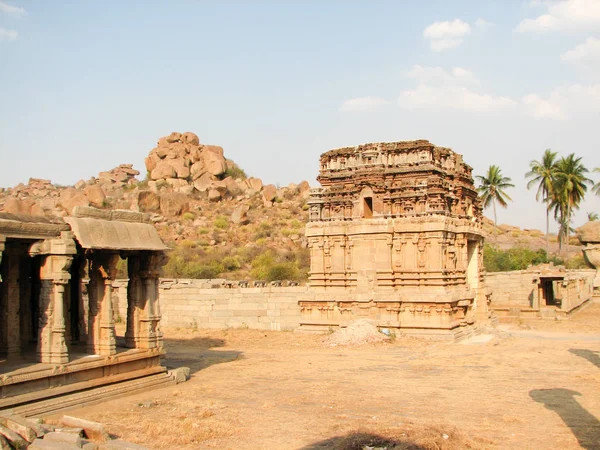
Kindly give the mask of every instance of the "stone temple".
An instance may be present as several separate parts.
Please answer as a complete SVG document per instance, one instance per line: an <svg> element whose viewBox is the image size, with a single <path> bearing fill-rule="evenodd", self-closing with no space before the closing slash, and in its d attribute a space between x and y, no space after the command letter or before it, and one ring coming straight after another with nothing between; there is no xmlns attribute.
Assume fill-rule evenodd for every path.
<svg viewBox="0 0 600 450"><path fill-rule="evenodd" d="M302 312L301 329L316 331L341 326L362 318L372 319L379 328L398 329L402 332L444 338L461 338L473 332L476 320L482 322L490 319L488 308L489 293L484 287L482 255L483 242L482 211L472 177L472 168L463 161L462 156L447 148L438 147L425 140L412 141L368 144L332 150L321 155L319 181L322 187L312 191L309 201L309 221L306 230L311 262L309 280L314 296L299 303Z"/></svg>

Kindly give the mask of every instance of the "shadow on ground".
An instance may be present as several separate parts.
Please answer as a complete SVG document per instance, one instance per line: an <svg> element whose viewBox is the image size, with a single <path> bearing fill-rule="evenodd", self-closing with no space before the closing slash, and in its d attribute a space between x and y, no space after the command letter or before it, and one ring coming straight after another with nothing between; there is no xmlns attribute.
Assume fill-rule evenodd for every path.
<svg viewBox="0 0 600 450"><path fill-rule="evenodd" d="M223 347L226 342L222 339L218 339L206 337L199 337L190 339L171 339L165 338L164 343L167 354L166 353L165 363L168 368L189 367L191 374L209 367L215 364L225 363L237 360L243 358L243 352L232 350L214 350L214 348Z"/></svg>
<svg viewBox="0 0 600 450"><path fill-rule="evenodd" d="M587 450L600 450L600 421L579 404L574 397L582 395L578 392L561 388L554 389L545 389L533 390L529 392L530 397L537 402L542 403L548 409L556 412L570 429L578 440L581 447Z"/></svg>
<svg viewBox="0 0 600 450"><path fill-rule="evenodd" d="M391 439L374 434L368 433L355 432L342 436L336 436L304 447L300 450L362 450L369 447L380 448L385 448L388 450L426 450L425 448L409 440L401 440Z"/></svg>
<svg viewBox="0 0 600 450"><path fill-rule="evenodd" d="M600 368L600 352L586 349L569 349L569 352L575 355L585 359L592 363L597 367Z"/></svg>

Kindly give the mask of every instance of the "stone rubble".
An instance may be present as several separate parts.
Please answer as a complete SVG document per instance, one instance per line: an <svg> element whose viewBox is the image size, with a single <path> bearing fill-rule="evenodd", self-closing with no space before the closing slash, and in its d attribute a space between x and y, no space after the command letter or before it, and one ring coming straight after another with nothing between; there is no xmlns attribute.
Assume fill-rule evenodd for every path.
<svg viewBox="0 0 600 450"><path fill-rule="evenodd" d="M39 419L28 419L7 411L0 411L0 450L103 450L148 450L145 446L117 439L112 439L102 424L70 416L64 416L61 420L62 427L49 424L38 423ZM183 382L189 377L189 368L180 368L178 373Z"/></svg>

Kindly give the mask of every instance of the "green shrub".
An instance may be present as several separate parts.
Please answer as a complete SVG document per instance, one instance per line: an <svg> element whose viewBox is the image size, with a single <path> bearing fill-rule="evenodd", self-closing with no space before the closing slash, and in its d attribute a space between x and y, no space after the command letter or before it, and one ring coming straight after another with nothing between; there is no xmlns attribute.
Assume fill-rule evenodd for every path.
<svg viewBox="0 0 600 450"><path fill-rule="evenodd" d="M241 178L242 179L247 179L247 176L244 170L237 166L232 166L234 167L228 167L222 177L225 178L227 177L231 177L235 179Z"/></svg>
<svg viewBox="0 0 600 450"><path fill-rule="evenodd" d="M220 216L216 218L214 222L214 226L219 229L224 229L228 227L229 226L229 222L227 218L223 216Z"/></svg>
<svg viewBox="0 0 600 450"><path fill-rule="evenodd" d="M485 243L483 255L485 270L489 272L498 272L518 270L525 270L528 266L549 263L551 262L557 265L565 264L561 259L554 257L549 258L544 249L532 250L526 248L514 247L508 250L502 250Z"/></svg>
<svg viewBox="0 0 600 450"><path fill-rule="evenodd" d="M185 212L182 216L183 221L184 220L191 221L195 219L195 217L194 213L187 211L189 212Z"/></svg>
<svg viewBox="0 0 600 450"><path fill-rule="evenodd" d="M566 268L569 269L586 269L591 268L589 264L586 261L583 255L577 255L573 257L568 259L565 263Z"/></svg>

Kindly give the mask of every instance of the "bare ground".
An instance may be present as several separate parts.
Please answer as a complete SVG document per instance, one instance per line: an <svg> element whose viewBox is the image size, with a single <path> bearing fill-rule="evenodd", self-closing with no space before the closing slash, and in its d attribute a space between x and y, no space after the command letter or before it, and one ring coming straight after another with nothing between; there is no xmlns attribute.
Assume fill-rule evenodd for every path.
<svg viewBox="0 0 600 450"><path fill-rule="evenodd" d="M191 449L208 448L231 449L362 449L366 445L400 449L600 449L600 305L593 305L565 322L539 321L529 328L522 323L514 324L512 331L526 330L527 336L515 335L506 327L487 343L459 343L425 342L400 336L392 343L374 344L358 347L326 347L322 336L245 330L164 330L168 353L167 366L190 366L193 377L186 383L73 411L69 414L105 423L112 434L154 449Z"/></svg>

